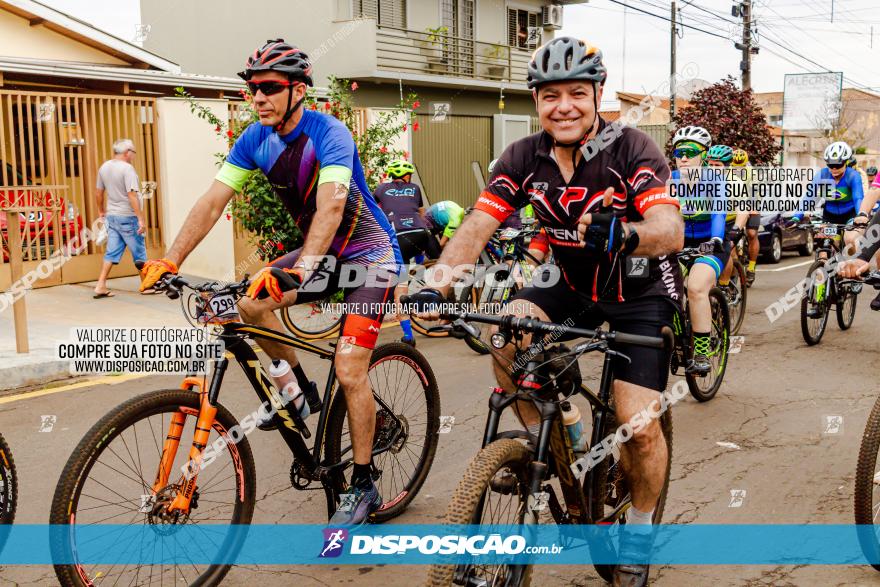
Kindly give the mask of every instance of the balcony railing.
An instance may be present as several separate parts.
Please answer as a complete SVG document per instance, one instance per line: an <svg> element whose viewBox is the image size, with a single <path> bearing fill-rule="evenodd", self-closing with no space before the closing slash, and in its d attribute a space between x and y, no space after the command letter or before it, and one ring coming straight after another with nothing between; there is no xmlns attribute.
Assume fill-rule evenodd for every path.
<svg viewBox="0 0 880 587"><path fill-rule="evenodd" d="M382 26L377 29L377 63L380 70L401 72L415 74L454 77L520 84L525 84L528 64L532 51L503 45L481 42L449 35L400 29Z"/></svg>

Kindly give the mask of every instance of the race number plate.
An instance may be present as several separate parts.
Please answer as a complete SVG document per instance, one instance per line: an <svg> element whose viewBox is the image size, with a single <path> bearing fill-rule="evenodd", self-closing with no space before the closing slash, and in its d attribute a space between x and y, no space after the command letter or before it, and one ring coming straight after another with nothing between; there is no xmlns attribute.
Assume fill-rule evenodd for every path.
<svg viewBox="0 0 880 587"><path fill-rule="evenodd" d="M514 228L506 228L502 230L499 236L500 240L504 241L511 240L517 237L521 232L521 230Z"/></svg>
<svg viewBox="0 0 880 587"><path fill-rule="evenodd" d="M199 317L199 322L205 324L221 324L237 320L239 317L233 296L227 294L210 296L203 299L203 307Z"/></svg>
<svg viewBox="0 0 880 587"><path fill-rule="evenodd" d="M838 228L835 226L824 226L823 229L823 235L829 237L833 237L837 235L838 233Z"/></svg>

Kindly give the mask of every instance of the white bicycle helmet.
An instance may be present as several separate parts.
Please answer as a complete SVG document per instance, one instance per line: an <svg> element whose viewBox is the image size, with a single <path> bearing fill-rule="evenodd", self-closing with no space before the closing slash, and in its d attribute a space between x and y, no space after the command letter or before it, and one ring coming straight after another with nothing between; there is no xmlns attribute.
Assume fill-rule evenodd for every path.
<svg viewBox="0 0 880 587"><path fill-rule="evenodd" d="M844 141L839 141L831 144L825 149L823 157L827 165L828 164L846 164L852 156L853 154L852 148Z"/></svg>
<svg viewBox="0 0 880 587"><path fill-rule="evenodd" d="M683 141L691 141L699 144L706 148L710 147L712 143L712 138L710 134L705 128L698 126L685 126L677 130L672 141L673 146Z"/></svg>

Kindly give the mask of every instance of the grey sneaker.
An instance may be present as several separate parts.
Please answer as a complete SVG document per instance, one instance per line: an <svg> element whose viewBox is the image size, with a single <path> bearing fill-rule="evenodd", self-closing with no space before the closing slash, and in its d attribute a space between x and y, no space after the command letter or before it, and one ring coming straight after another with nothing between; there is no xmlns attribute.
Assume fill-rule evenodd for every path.
<svg viewBox="0 0 880 587"><path fill-rule="evenodd" d="M383 502L376 486L373 484L367 491L354 486L350 487L348 492L341 494L338 508L330 520L328 525L338 527L356 526L364 523L373 512L377 511Z"/></svg>

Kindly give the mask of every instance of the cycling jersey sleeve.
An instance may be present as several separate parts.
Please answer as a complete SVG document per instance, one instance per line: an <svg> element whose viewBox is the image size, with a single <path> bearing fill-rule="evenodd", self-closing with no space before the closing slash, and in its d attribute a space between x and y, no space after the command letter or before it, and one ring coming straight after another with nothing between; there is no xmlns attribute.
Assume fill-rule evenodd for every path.
<svg viewBox="0 0 880 587"><path fill-rule="evenodd" d="M880 248L880 240L875 240L868 245L864 247L859 254L858 258L866 262L871 262L871 261ZM870 228L879 224L880 224L880 210L873 217L868 225L868 228L866 229L865 236L873 233Z"/></svg>
<svg viewBox="0 0 880 587"><path fill-rule="evenodd" d="M334 119L330 124L326 125L321 137L315 141L317 159L320 163L320 169L318 179L318 185L334 182L348 186L352 177L356 147L353 139L347 128L339 121Z"/></svg>
<svg viewBox="0 0 880 587"><path fill-rule="evenodd" d="M626 177L627 189L638 213L643 216L648 209L659 204L668 204L680 207L677 199L668 194L667 183L670 177L670 170L665 158L656 143L645 134L634 129L626 128L624 132L638 133L630 143L633 147L627 159L629 166L626 170Z"/></svg>
<svg viewBox="0 0 880 587"><path fill-rule="evenodd" d="M215 179L230 187L236 192L240 192L253 170L258 167L253 155L262 140L260 124L252 124L241 134L234 144Z"/></svg>
<svg viewBox="0 0 880 587"><path fill-rule="evenodd" d="M864 198L864 187L861 176L857 170L849 168L847 173L850 177L849 183L854 207L854 213L856 214L860 211L861 204ZM852 173L848 173L851 169Z"/></svg>
<svg viewBox="0 0 880 587"><path fill-rule="evenodd" d="M529 203L528 196L522 188L523 177L520 170L525 169L525 163L517 163L519 157L514 148L516 143L507 147L496 163L487 186L480 195L474 208L489 214L501 223L514 211L524 207Z"/></svg>
<svg viewBox="0 0 880 587"><path fill-rule="evenodd" d="M723 212L719 212L712 214L711 227L711 238L720 238L722 241L725 240L726 232L727 214ZM716 184L716 189L715 193L721 194L720 198L722 201L726 201L725 182L721 180L713 180L713 183Z"/></svg>

